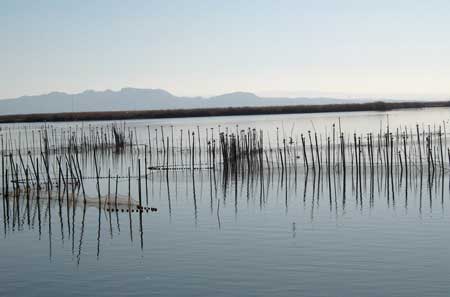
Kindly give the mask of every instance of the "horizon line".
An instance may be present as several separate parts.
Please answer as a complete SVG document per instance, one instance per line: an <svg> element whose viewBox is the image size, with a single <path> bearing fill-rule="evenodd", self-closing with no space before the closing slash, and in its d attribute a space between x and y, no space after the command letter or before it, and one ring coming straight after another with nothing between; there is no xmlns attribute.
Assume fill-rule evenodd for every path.
<svg viewBox="0 0 450 297"><path fill-rule="evenodd" d="M415 100L413 101L422 100L430 101L428 100L450 100L450 95L444 94L417 94L408 93L386 94L375 94L353 93L339 92L317 91L256 91L240 90L219 92L215 95L180 95L166 89L162 88L136 87L132 86L126 86L118 89L107 88L105 89L96 89L90 88L78 91L64 91L58 90L33 94L26 94L14 97L8 97L0 98L1 101L6 100L12 100L29 97L47 96L58 93L64 95L75 96L90 92L99 93L104 93L109 92L118 93L127 89L134 90L143 90L162 91L179 98L183 97L195 99L210 99L216 97L239 93L254 95L262 99L275 99L279 98L286 99L328 99L351 100Z"/></svg>

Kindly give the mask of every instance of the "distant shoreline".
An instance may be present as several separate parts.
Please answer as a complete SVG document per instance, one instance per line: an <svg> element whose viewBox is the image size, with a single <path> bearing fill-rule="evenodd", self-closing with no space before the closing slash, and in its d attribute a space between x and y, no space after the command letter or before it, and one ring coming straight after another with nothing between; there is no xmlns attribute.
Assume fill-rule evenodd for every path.
<svg viewBox="0 0 450 297"><path fill-rule="evenodd" d="M158 119L173 118L196 117L232 116L249 115L290 114L315 113L344 112L367 111L387 111L401 109L428 108L433 107L450 107L450 101L408 102L378 102L354 104L302 105L271 106L255 107L238 107L216 108L179 109L157 110L114 111L78 112L52 113L20 114L4 115L0 115L0 123L19 123L44 122L93 121L125 120L146 119Z"/></svg>

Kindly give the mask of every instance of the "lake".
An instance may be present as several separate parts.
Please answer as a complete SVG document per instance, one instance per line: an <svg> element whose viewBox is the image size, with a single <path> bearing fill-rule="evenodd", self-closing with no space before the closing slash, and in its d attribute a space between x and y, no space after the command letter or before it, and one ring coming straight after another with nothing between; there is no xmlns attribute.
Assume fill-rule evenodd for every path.
<svg viewBox="0 0 450 297"><path fill-rule="evenodd" d="M118 122L62 123L1 125L2 155L2 204L0 254L0 296L212 296L447 296L450 289L449 211L450 199L449 152L447 142L449 110L440 108L369 112L192 118Z"/></svg>

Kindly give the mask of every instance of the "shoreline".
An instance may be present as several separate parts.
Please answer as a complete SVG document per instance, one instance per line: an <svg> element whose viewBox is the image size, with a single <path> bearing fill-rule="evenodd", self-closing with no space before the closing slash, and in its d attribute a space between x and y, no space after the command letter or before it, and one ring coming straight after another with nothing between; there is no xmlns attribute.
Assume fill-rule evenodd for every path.
<svg viewBox="0 0 450 297"><path fill-rule="evenodd" d="M347 104L307 105L268 106L254 107L236 107L214 108L184 109L152 110L109 111L79 112L46 113L30 114L22 114L0 115L0 124L13 123L52 122L93 121L132 120L141 119L160 119L175 118L198 117L235 116L281 114L324 113L339 112L372 111L387 111L401 109L410 109L440 107L450 107L450 101L432 101L386 102L379 101L378 102Z"/></svg>

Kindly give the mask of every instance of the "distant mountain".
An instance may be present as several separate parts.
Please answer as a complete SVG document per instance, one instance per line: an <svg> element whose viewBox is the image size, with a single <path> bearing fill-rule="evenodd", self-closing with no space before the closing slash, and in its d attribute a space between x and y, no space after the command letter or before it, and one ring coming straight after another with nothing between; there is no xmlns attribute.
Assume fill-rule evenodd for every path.
<svg viewBox="0 0 450 297"><path fill-rule="evenodd" d="M165 90L157 89L148 89L124 88L118 91L95 91L89 90L76 94L69 94L61 92L53 92L45 95L29 96L25 96L17 98L0 100L0 115L11 114L48 113L95 111L115 111L138 110L171 109L179 109L221 107L258 106L285 105L335 104L360 102L359 103L371 101L366 99L355 100L351 100L328 98L264 98L248 92L236 92L207 98L201 97L181 97L175 96Z"/></svg>

